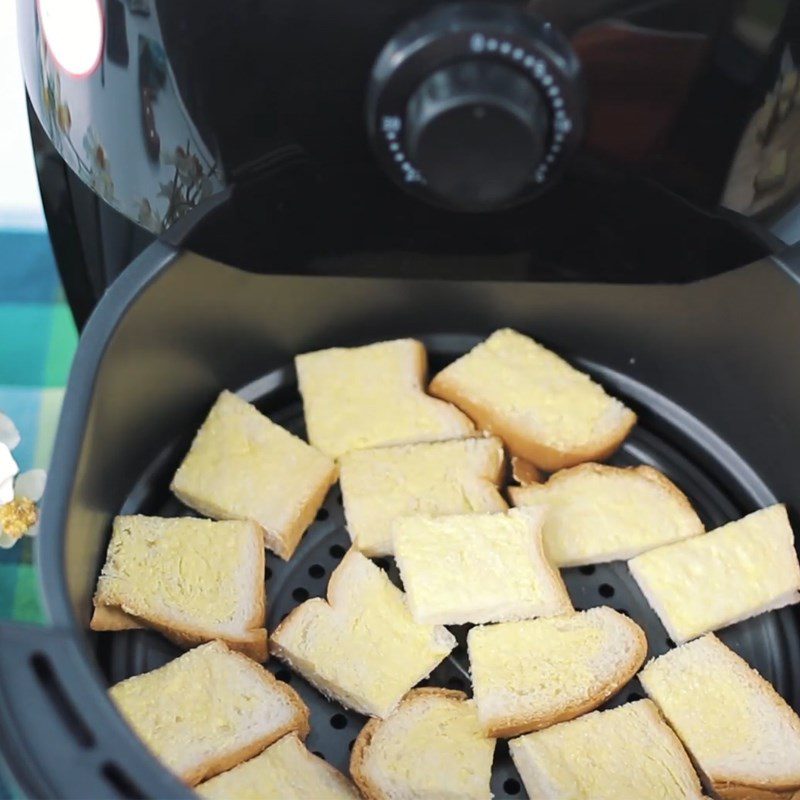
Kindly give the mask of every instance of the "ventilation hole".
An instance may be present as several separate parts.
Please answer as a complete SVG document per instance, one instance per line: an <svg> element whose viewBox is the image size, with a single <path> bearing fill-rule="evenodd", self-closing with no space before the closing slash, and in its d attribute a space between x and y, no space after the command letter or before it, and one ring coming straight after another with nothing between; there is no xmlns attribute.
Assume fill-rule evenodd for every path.
<svg viewBox="0 0 800 800"><path fill-rule="evenodd" d="M313 578L318 579L324 577L325 573L325 569L321 565L313 564L308 568L308 574Z"/></svg>
<svg viewBox="0 0 800 800"><path fill-rule="evenodd" d="M348 746L348 750L351 751L352 751L356 741L356 739L352 739L349 743Z"/></svg>
<svg viewBox="0 0 800 800"><path fill-rule="evenodd" d="M584 575L593 575L597 568L593 565L587 565L579 567L579 571Z"/></svg>
<svg viewBox="0 0 800 800"><path fill-rule="evenodd" d="M106 762L102 768L102 773L106 780L116 789L120 796L130 800L144 800L146 796L126 773L117 765L111 762Z"/></svg>
<svg viewBox="0 0 800 800"><path fill-rule="evenodd" d="M305 601L309 596L308 590L303 587L296 587L292 592L292 596L296 601L301 602Z"/></svg>
<svg viewBox="0 0 800 800"><path fill-rule="evenodd" d="M618 607L617 612L627 617L631 616L627 609L623 608L619 608Z"/></svg>
<svg viewBox="0 0 800 800"><path fill-rule="evenodd" d="M329 552L331 556L337 559L341 559L345 553L345 548L338 544L334 544L329 548Z"/></svg>
<svg viewBox="0 0 800 800"><path fill-rule="evenodd" d="M344 729L347 725L347 719L342 713L338 713L333 715L330 719L330 723L332 727L338 730Z"/></svg>
<svg viewBox="0 0 800 800"><path fill-rule="evenodd" d="M601 596L605 598L610 598L614 596L615 592L614 587L606 583L604 583L599 586L598 591Z"/></svg>
<svg viewBox="0 0 800 800"><path fill-rule="evenodd" d="M383 570L388 572L390 567L389 561L384 558L379 558L375 560L376 565Z"/></svg>
<svg viewBox="0 0 800 800"><path fill-rule="evenodd" d="M318 511L315 518L319 521L323 521L329 518L329 512L326 508L322 507Z"/></svg>
<svg viewBox="0 0 800 800"><path fill-rule="evenodd" d="M638 701L643 699L643 697L640 693L636 692L630 692L627 697L627 700L633 702Z"/></svg>
<svg viewBox="0 0 800 800"><path fill-rule="evenodd" d="M669 637L667 637L666 640L667 647L671 649L675 648L676 646L675 642Z"/></svg>
<svg viewBox="0 0 800 800"><path fill-rule="evenodd" d="M324 755L322 752L318 751L313 751L313 754L319 758L323 760L326 760Z"/></svg>
<svg viewBox="0 0 800 800"><path fill-rule="evenodd" d="M458 676L451 676L447 681L447 687L451 689L460 690L464 689L464 682L462 678Z"/></svg>
<svg viewBox="0 0 800 800"><path fill-rule="evenodd" d="M272 576L272 571L270 567L266 567L265 573L266 577L266 579L270 579Z"/></svg>
<svg viewBox="0 0 800 800"><path fill-rule="evenodd" d="M283 668L276 670L275 676L277 679L286 683L291 683L292 676L290 670Z"/></svg>
<svg viewBox="0 0 800 800"><path fill-rule="evenodd" d="M509 778L504 781L503 786L504 791L509 795L513 796L519 794L521 788L520 784L517 780L512 778Z"/></svg>
<svg viewBox="0 0 800 800"><path fill-rule="evenodd" d="M89 748L94 746L94 736L78 713L66 694L54 673L47 657L41 653L34 653L30 661L36 677L52 706L57 711L65 726L82 747Z"/></svg>

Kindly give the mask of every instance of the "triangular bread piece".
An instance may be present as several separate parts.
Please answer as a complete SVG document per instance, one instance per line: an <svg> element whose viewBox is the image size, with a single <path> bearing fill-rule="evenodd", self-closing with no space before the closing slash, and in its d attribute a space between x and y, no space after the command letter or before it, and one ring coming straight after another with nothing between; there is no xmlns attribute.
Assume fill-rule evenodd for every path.
<svg viewBox="0 0 800 800"><path fill-rule="evenodd" d="M393 585L386 573L359 552L351 548L331 576L326 601L320 598L311 598L295 608L271 635L270 650L303 676L324 694L361 713L385 718L394 710L404 694L433 670L455 648L456 640L444 627L418 624L411 617L403 592Z"/></svg>
<svg viewBox="0 0 800 800"><path fill-rule="evenodd" d="M482 728L491 736L508 737L543 728L573 718L598 707L629 681L643 663L647 650L645 634L632 620L608 607L598 607L576 614L471 628L468 635L468 648L474 695Z"/></svg>
<svg viewBox="0 0 800 800"><path fill-rule="evenodd" d="M679 643L771 610L800 602L800 566L786 509L783 505L773 505L708 533L656 549L636 557L629 562L629 568L643 593L674 641Z"/></svg>
<svg viewBox="0 0 800 800"><path fill-rule="evenodd" d="M478 724L474 703L461 692L435 688L423 688L410 691L394 712L384 720L370 720L358 735L353 747L350 765L351 774L366 800L428 800L432 798L458 798L462 800L491 800L490 781L495 742L482 733Z"/></svg>
<svg viewBox="0 0 800 800"><path fill-rule="evenodd" d="M712 784L716 793L727 800L796 797L800 795L800 719L769 683L714 635L709 634L654 659L642 671L639 677L646 692L654 700Z"/></svg>
<svg viewBox="0 0 800 800"><path fill-rule="evenodd" d="M275 679L266 669L217 641L193 649L158 669L123 681L111 687L110 696L133 729L154 754L189 786L229 769L260 752L274 741L295 730L304 739L308 732L308 710L296 692L288 685Z"/></svg>
<svg viewBox="0 0 800 800"><path fill-rule="evenodd" d="M391 445L458 438L474 433L474 425L465 415L452 405L425 394L427 356L424 346L414 339L400 339L351 348L335 348L298 355L295 360L300 391L302 395L309 442L335 459L353 450Z"/></svg>
<svg viewBox="0 0 800 800"><path fill-rule="evenodd" d="M547 509L543 532L545 551L552 562L559 567L569 567L630 558L651 549L703 533L704 526L684 494L661 473L649 466L621 468L592 463L563 470L550 477L546 483L508 488L514 506L542 505Z"/></svg>
<svg viewBox="0 0 800 800"><path fill-rule="evenodd" d="M617 449L636 421L634 413L609 395L586 375L529 337L510 329L501 329L433 377L429 389L433 395L449 401L468 414L482 429L500 436L513 454L522 457L541 469L552 471L586 461L603 460Z"/></svg>
<svg viewBox="0 0 800 800"><path fill-rule="evenodd" d="M261 798L272 800L359 800L359 795L354 786L339 772L319 757L310 753L295 733L283 737L254 758L195 787L197 794L208 800L251 800Z"/></svg>

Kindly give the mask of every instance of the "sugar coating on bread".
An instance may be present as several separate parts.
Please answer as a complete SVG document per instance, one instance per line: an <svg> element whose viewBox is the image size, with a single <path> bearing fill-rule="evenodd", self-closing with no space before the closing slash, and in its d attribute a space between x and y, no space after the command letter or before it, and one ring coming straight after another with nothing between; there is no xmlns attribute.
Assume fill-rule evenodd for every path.
<svg viewBox="0 0 800 800"><path fill-rule="evenodd" d="M230 392L223 390L198 432L187 455L173 478L171 489L182 502L207 516L217 519L243 519L255 521L264 528L267 547L286 560L291 556L305 531L312 522L330 487L336 479L336 466L332 459L271 421L253 406Z"/></svg>
<svg viewBox="0 0 800 800"><path fill-rule="evenodd" d="M605 711L598 711L513 740L509 745L511 755L530 797L546 800L698 800L702 797L700 782L678 738L660 716L656 707L650 700L642 700Z"/></svg>
<svg viewBox="0 0 800 800"><path fill-rule="evenodd" d="M784 505L773 505L703 535L662 547L639 556L629 562L631 573L674 641L679 643L767 611L800 601L800 568L791 527Z"/></svg>
<svg viewBox="0 0 800 800"><path fill-rule="evenodd" d="M106 558L98 583L94 601L99 611L92 620L92 629L120 629L124 623L113 614L103 614L103 607L136 617L127 628L146 623L185 643L196 644L221 638L231 647L261 661L266 660L265 593L264 579L265 559L262 529L253 522L243 521L214 522L190 517L169 519L137 515L115 517Z"/></svg>
<svg viewBox="0 0 800 800"><path fill-rule="evenodd" d="M726 789L729 795L734 788L779 792L800 789L800 719L768 682L716 637L709 634L654 659L641 672L640 679L645 691L658 706L703 771L717 789Z"/></svg>
<svg viewBox="0 0 800 800"><path fill-rule="evenodd" d="M544 508L526 508L488 514L401 517L394 522L394 551L411 613L416 621L431 624L456 624L496 622L562 614L574 610L559 572L545 558L541 535Z"/></svg>
<svg viewBox="0 0 800 800"><path fill-rule="evenodd" d="M340 463L343 502L348 531L355 547L370 556L392 555L392 526L395 519L410 514L437 515L502 511L508 507L499 490L504 468L504 451L499 439L493 438L475 438L357 451L344 456Z"/></svg>
<svg viewBox="0 0 800 800"><path fill-rule="evenodd" d="M335 348L299 355L295 361L309 439L320 450L335 458L354 450L398 444L459 438L474 432L474 425L464 414L449 403L429 396L425 393L427 355L423 345L414 339L400 339L351 348Z"/></svg>
<svg viewBox="0 0 800 800"><path fill-rule="evenodd" d="M410 691L394 712L385 720L372 720L365 725L354 744L349 770L366 800L427 800L431 798L457 798L465 800L489 800L492 796L490 789L491 769L496 741L486 737L479 728L474 704L464 693L436 688L425 688Z"/></svg>
<svg viewBox="0 0 800 800"><path fill-rule="evenodd" d="M294 731L304 738L308 732L308 710L295 691L252 660L230 650L221 642L215 641L193 649L159 669L127 679L110 688L110 696L133 729L154 754L171 770L190 785L194 785L251 757L287 733Z"/></svg>
<svg viewBox="0 0 800 800"><path fill-rule="evenodd" d="M261 800L267 798L279 800L358 800L359 795L354 786L340 773L322 759L312 754L295 734L289 734L270 746L261 754L197 786L195 790L200 796L212 800Z"/></svg>
<svg viewBox="0 0 800 800"><path fill-rule="evenodd" d="M514 455L520 456L542 469L552 471L586 461L603 459L615 451L635 422L636 416L618 400L609 396L601 386L529 337L510 329L501 329L435 376L429 387L430 393L453 403L464 411L483 429L500 436Z"/></svg>
<svg viewBox="0 0 800 800"><path fill-rule="evenodd" d="M481 727L490 735L507 737L542 728L574 717L598 707L630 680L644 661L647 650L645 634L636 623L609 607L597 607L577 614L476 627L468 633L468 648L474 695Z"/></svg>
<svg viewBox="0 0 800 800"><path fill-rule="evenodd" d="M545 551L552 562L559 567L577 566L630 558L651 549L703 533L704 526L684 494L660 472L648 466L621 468L591 463L563 470L550 477L547 483L508 488L514 506L542 505L547 509L543 532Z"/></svg>
<svg viewBox="0 0 800 800"><path fill-rule="evenodd" d="M393 585L385 572L356 550L350 549L330 578L327 599L313 598L296 607L271 635L270 650L301 674L324 694L361 713L384 718L393 711L404 694L433 670L455 648L456 640L444 627L416 623L411 616L403 592Z"/></svg>

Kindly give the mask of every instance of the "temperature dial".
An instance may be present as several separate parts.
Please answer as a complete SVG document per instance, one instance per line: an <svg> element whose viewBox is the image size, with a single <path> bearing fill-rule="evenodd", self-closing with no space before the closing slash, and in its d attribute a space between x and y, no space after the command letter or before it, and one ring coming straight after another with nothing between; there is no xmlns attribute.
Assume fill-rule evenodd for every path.
<svg viewBox="0 0 800 800"><path fill-rule="evenodd" d="M548 23L528 13L499 5L458 4L441 7L406 27L386 45L374 66L368 100L368 126L376 153L391 176L408 191L434 204L460 211L486 211L516 205L542 191L556 176L579 139L582 125L582 98L578 62L566 41Z"/></svg>

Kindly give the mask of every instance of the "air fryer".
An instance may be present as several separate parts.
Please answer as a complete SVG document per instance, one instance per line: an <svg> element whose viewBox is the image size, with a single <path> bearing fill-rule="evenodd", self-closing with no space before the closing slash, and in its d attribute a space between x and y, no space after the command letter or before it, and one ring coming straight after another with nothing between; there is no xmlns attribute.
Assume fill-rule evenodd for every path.
<svg viewBox="0 0 800 800"><path fill-rule="evenodd" d="M301 351L408 336L424 340L435 372L498 327L511 326L530 334L585 369L638 412L640 423L611 462L654 464L683 488L709 528L779 500L788 502L796 528L800 496L794 459L800 447L800 255L770 234L769 225L796 206L793 67L797 6L781 0L758 2L557 2L302 4L266 0L236 5L182 0L72 0L75 19L100 21L96 63L71 70L82 57L60 41L57 0L18 0L19 33L42 196L59 268L82 335L64 399L37 553L47 625L0 625L0 752L19 791L31 797L189 797L188 791L138 741L107 698L107 685L166 663L179 651L152 631L95 634L88 630L92 593L116 513L188 514L167 489L170 478L218 391L231 387L293 432L305 433L292 358ZM305 597L320 595L349 542L336 486L290 562L268 556L268 629ZM789 607L728 628L720 635L800 710L800 614ZM563 572L576 608L610 604L637 619L646 630L651 657L672 644L620 562ZM309 747L346 772L350 746L365 719L325 699L273 660L266 666L292 682L312 710ZM470 689L463 629L457 650L430 678L431 684ZM491 787L497 797L525 796L503 743L498 745ZM643 693L634 679L610 704L624 703Z"/></svg>

